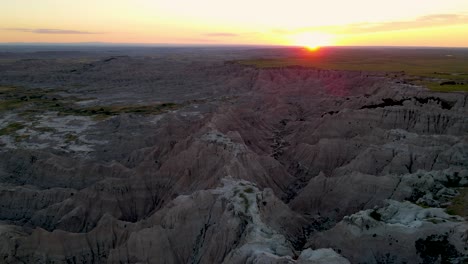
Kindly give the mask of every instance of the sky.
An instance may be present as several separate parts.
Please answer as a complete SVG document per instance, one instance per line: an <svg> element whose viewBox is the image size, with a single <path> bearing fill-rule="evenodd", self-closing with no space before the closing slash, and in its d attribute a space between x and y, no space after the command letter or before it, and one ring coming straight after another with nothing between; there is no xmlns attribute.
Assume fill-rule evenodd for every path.
<svg viewBox="0 0 468 264"><path fill-rule="evenodd" d="M0 42L44 42L48 43L93 42L161 44L268 45L329 46L430 46L468 47L468 0L394 0L390 1L368 0L235 0L111 0L0 0Z"/></svg>

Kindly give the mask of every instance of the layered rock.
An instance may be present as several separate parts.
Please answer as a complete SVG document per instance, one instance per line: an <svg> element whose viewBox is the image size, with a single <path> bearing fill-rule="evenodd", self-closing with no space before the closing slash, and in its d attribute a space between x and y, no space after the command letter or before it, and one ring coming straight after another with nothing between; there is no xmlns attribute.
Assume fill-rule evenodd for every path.
<svg viewBox="0 0 468 264"><path fill-rule="evenodd" d="M170 100L179 103L177 110L147 114L133 113L88 117L92 121L78 131L74 142L59 147L51 140L16 142L32 130L48 124L45 117L55 116L54 126L62 128L74 120L71 113L66 119L50 111L37 114L39 125L24 122L25 127L16 131L17 135L1 135L0 140L9 142L0 151L0 241L0 262L142 263L410 263L442 261L461 262L466 254L466 218L444 214L445 208L454 204L454 199L463 199L468 180L468 96L463 93L435 93L420 87L397 83L383 75L349 71L335 71L295 67L257 69L232 63L171 61L166 64L150 58L120 57L100 59L86 63L66 63L55 61L23 80L16 73L36 67L40 62L20 61L11 66L14 71L0 74L1 82L57 87L67 83L81 82L63 93L96 97L75 103L93 105L152 104ZM1 129L20 116L21 108L1 117ZM55 132L61 135L70 131Z"/></svg>
<svg viewBox="0 0 468 264"><path fill-rule="evenodd" d="M268 189L261 191L254 185L246 181L237 181L231 178L225 178L222 187L205 191L198 191L193 194L179 196L145 220L135 223L119 221L109 215L104 216L95 228L87 233L74 234L58 230L48 232L38 227L29 234L14 232L14 227L4 226L0 237L9 236L11 246L2 249L3 259L9 262L34 262L38 263L55 262L101 262L106 261L110 263L120 262L133 263L141 262L160 263L185 263L189 262L206 263L264 263L268 261L274 263L296 263L295 258L300 254L297 263L323 263L331 259L339 263L348 263L336 253L330 255L309 250L302 253L296 251L290 243L301 235L301 228L305 220L286 206Z"/></svg>

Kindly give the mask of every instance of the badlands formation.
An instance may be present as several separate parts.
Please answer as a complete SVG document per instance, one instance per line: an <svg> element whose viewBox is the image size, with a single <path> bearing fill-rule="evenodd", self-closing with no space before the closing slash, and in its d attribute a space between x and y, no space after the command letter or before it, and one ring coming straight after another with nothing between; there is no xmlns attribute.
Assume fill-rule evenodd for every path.
<svg viewBox="0 0 468 264"><path fill-rule="evenodd" d="M257 68L223 60L213 55L207 59L191 54L169 53L156 56L98 56L91 53L3 53L0 68L0 241L0 263L455 263L466 263L468 251L467 197L468 175L468 94L461 92L444 93L405 83L381 73L327 70L299 67ZM233 58L239 55L222 53Z"/></svg>

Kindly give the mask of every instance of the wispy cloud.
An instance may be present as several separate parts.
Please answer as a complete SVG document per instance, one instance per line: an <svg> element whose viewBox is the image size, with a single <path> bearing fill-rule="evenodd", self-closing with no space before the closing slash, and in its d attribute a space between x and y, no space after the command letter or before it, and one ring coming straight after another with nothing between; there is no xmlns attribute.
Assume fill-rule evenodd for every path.
<svg viewBox="0 0 468 264"><path fill-rule="evenodd" d="M190 43L219 43L220 40L218 40L210 38L177 38L174 40Z"/></svg>
<svg viewBox="0 0 468 264"><path fill-rule="evenodd" d="M226 32L215 32L213 33L208 33L204 34L204 36L213 37L235 37L240 35L238 34Z"/></svg>
<svg viewBox="0 0 468 264"><path fill-rule="evenodd" d="M468 15L456 14L437 14L433 15L429 15L420 17L414 20L406 21L394 21L379 23L363 23L351 25L349 29L354 31L363 32L361 33L376 32L410 29L423 28L427 28L441 26L457 25L464 24L468 24Z"/></svg>
<svg viewBox="0 0 468 264"><path fill-rule="evenodd" d="M103 34L99 32L92 32L75 30L63 29L58 29L40 28L36 29L30 28L5 28L5 30L15 31L32 33L41 34Z"/></svg>
<svg viewBox="0 0 468 264"><path fill-rule="evenodd" d="M348 34L371 33L393 31L411 29L428 28L442 26L459 25L468 24L468 15L464 14L435 14L419 17L413 20L399 21L392 21L373 23L366 22L343 25L336 25L312 27L305 27L292 30L276 29L271 30L274 33L294 33L310 31L321 31L339 34Z"/></svg>

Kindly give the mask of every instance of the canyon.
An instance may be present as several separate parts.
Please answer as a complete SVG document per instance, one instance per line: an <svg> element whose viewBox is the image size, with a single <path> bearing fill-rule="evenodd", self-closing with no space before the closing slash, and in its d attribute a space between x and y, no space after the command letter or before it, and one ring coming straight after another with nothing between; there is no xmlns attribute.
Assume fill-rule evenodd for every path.
<svg viewBox="0 0 468 264"><path fill-rule="evenodd" d="M273 58L292 51L258 50L202 50L161 48L143 53L74 51L0 52L0 262L5 263L437 263L465 263L468 253L468 94L464 92L440 92L402 81L400 76L383 72L337 70L298 66L260 68L237 62L252 57Z"/></svg>

